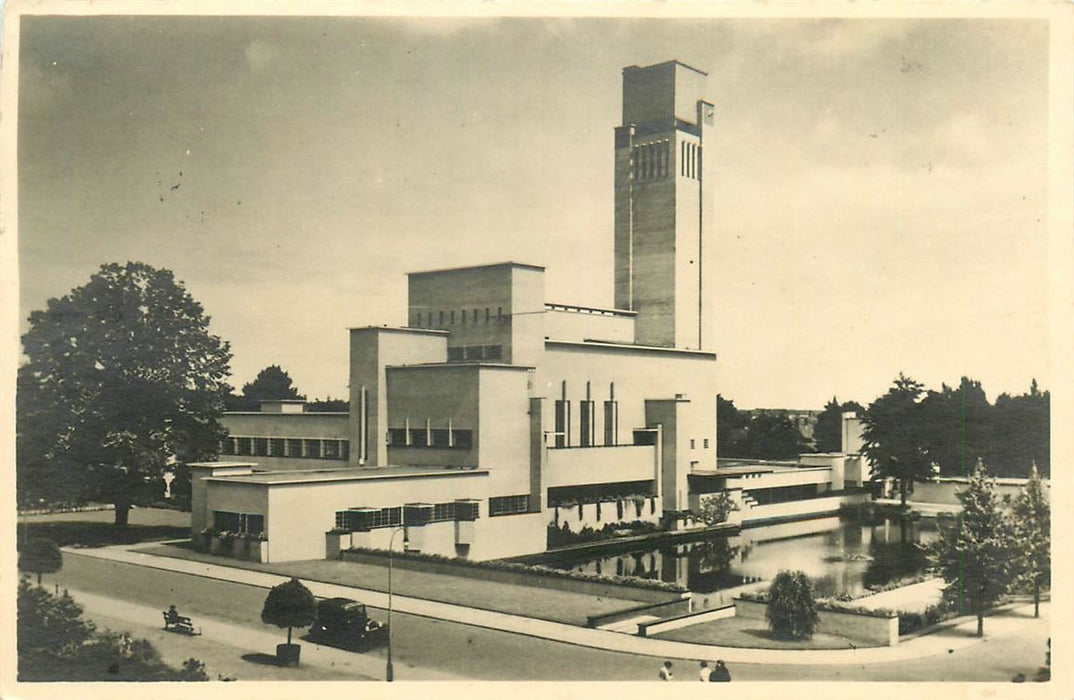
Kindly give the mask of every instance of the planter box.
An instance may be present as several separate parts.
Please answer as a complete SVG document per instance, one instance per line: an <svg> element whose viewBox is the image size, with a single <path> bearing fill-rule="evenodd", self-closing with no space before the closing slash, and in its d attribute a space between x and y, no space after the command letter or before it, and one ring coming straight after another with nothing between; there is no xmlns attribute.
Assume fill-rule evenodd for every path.
<svg viewBox="0 0 1074 700"><path fill-rule="evenodd" d="M276 645L276 650L277 664L281 666L299 666L301 645L295 644L287 644L285 643Z"/></svg>
<svg viewBox="0 0 1074 700"><path fill-rule="evenodd" d="M854 641L876 646L894 646L898 644L898 616L882 617L845 611L818 610L819 620L818 631L841 636ZM734 604L737 617L766 620L767 603L736 599Z"/></svg>
<svg viewBox="0 0 1074 700"><path fill-rule="evenodd" d="M209 550L211 554L218 555L225 555L230 556L231 552L232 542L230 539L225 540L225 539L219 536L211 536Z"/></svg>

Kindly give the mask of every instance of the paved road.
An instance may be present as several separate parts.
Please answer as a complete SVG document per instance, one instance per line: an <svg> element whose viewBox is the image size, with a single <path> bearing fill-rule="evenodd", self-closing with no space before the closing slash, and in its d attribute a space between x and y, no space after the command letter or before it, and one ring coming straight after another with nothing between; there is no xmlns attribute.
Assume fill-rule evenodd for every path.
<svg viewBox="0 0 1074 700"><path fill-rule="evenodd" d="M396 613L393 617L396 643L394 647L397 679L452 676L479 679L544 680L652 680L660 660L647 656L593 649L456 623ZM1041 621L1014 614L988 620L985 630L997 632L981 643L950 633L953 651L918 659L865 665L783 664L733 663L733 671L739 680L976 680L1007 681L1017 672L1030 674L1041 662L1048 631L1046 607ZM194 617L242 627L263 634L272 629L260 624L259 615L265 592L263 588L82 556L67 553L63 571L50 578L79 591L145 606L151 615L171 602ZM374 676L382 658L376 653L365 655L376 661L353 664L343 672ZM696 661L679 661L680 679L695 679ZM339 679L339 668L328 665L324 679ZM237 660L249 651L239 645L232 654ZM213 674L213 663L222 657L216 656L206 659ZM241 678L252 678L251 673L231 673ZM262 652L272 652L272 642Z"/></svg>

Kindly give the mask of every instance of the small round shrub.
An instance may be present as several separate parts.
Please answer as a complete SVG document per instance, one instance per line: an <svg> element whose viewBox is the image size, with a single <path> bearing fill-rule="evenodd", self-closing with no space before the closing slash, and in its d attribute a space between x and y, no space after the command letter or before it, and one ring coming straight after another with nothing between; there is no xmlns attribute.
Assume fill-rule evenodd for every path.
<svg viewBox="0 0 1074 700"><path fill-rule="evenodd" d="M775 636L790 639L807 639L811 638L819 622L819 618L812 583L803 571L780 571L770 585L766 613L766 617L770 629Z"/></svg>

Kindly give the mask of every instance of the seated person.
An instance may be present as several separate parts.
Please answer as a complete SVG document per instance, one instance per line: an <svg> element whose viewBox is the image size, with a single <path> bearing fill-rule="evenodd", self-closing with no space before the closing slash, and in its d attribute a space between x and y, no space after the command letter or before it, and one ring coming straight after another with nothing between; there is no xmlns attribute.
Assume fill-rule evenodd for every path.
<svg viewBox="0 0 1074 700"><path fill-rule="evenodd" d="M167 616L167 620L169 624L178 624L180 620L180 617L174 604L171 604L166 614Z"/></svg>

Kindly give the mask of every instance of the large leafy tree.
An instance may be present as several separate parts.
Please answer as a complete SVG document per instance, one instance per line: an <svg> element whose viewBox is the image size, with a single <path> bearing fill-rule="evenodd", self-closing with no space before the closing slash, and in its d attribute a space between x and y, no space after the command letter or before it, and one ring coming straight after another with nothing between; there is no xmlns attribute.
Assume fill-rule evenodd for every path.
<svg viewBox="0 0 1074 700"><path fill-rule="evenodd" d="M964 476L972 471L972 465L989 454L993 437L993 410L980 383L963 376L957 389L943 384L940 391L930 390L921 402L922 419L920 426L929 461L939 466L941 474L949 476Z"/></svg>
<svg viewBox="0 0 1074 700"><path fill-rule="evenodd" d="M733 400L726 399L721 395L717 395L717 455L721 457L742 456L741 451L747 425L749 421L747 414L738 410L735 406Z"/></svg>
<svg viewBox="0 0 1074 700"><path fill-rule="evenodd" d="M997 397L994 408L995 433L990 455L987 459L990 466L995 472L1004 476L1025 477L1029 475L1034 464L1043 476L1050 475L1050 395L1048 391L1041 391L1034 379L1027 394L1012 396L1005 393Z"/></svg>
<svg viewBox="0 0 1074 700"><path fill-rule="evenodd" d="M814 431L815 446L817 451L823 453L841 452L843 448L842 441L842 433L843 423L842 416L844 412L854 412L860 415L865 409L855 401L839 402L835 395L827 403L822 411L818 416Z"/></svg>
<svg viewBox="0 0 1074 700"><path fill-rule="evenodd" d="M1011 525L993 479L989 477L982 462L978 462L967 488L958 494L962 509L952 526L941 526L939 539L929 546L929 554L932 565L948 585L944 591L944 599L955 605L960 612L971 612L977 616L977 636L983 636L983 615L1009 588L1016 570L1012 548Z"/></svg>
<svg viewBox="0 0 1074 700"><path fill-rule="evenodd" d="M230 353L227 343L208 332L209 318L173 274L141 263L106 264L85 284L30 315L30 330L21 338L27 361L20 370L18 402L18 470L20 498L106 498L115 504L116 526L126 526L130 504L149 483L160 478L169 461L187 462L215 457L224 433L218 421L227 394Z"/></svg>
<svg viewBox="0 0 1074 700"><path fill-rule="evenodd" d="M754 416L749 422L741 448L739 456L754 459L792 459L803 453L810 452L811 448L802 434L787 416L762 412Z"/></svg>
<svg viewBox="0 0 1074 700"><path fill-rule="evenodd" d="M863 429L863 452L870 462L873 478L894 478L899 488L901 506L905 509L908 492L915 481L924 481L932 476L931 465L926 447L920 398L924 389L920 383L900 374L886 394L876 399L864 412L862 417Z"/></svg>
<svg viewBox="0 0 1074 700"><path fill-rule="evenodd" d="M1034 598L1034 616L1039 617L1040 590L1049 586L1051 563L1050 538L1050 507L1039 473L1033 466L1029 479L1011 505L1012 525L1017 577L1017 583L1030 589Z"/></svg>
<svg viewBox="0 0 1074 700"><path fill-rule="evenodd" d="M253 381L243 385L241 397L230 397L229 410L256 411L260 409L260 402L270 400L304 400L305 396L299 393L288 373L278 365L272 365L260 371Z"/></svg>

